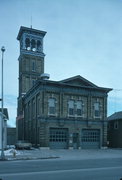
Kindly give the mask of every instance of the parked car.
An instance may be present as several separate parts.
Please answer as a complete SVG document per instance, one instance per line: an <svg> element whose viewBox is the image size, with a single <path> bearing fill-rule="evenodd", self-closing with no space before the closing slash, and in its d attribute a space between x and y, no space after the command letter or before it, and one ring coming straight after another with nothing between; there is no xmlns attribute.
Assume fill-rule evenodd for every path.
<svg viewBox="0 0 122 180"><path fill-rule="evenodd" d="M28 142L23 140L21 140L17 141L17 143L15 145L16 149L31 149L32 145L32 144Z"/></svg>

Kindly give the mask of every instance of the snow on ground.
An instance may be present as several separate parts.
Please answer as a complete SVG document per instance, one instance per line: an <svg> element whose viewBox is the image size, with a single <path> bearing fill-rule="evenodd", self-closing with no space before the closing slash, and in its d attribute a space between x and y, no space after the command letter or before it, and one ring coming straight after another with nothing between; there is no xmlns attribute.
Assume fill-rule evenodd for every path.
<svg viewBox="0 0 122 180"><path fill-rule="evenodd" d="M5 156L9 159L7 160L18 159L50 159L54 159L56 160L57 158L61 160L69 160L88 159L93 159L110 158L122 158L122 149L105 149L87 150L89 149L85 150L82 149L78 150L73 149L71 150L58 149L53 150L47 149L34 149L34 148L30 150L15 150L14 148L10 148L12 149L5 150ZM1 155L1 151L0 153Z"/></svg>
<svg viewBox="0 0 122 180"><path fill-rule="evenodd" d="M21 152L14 149L9 149L4 151L5 156L13 156L15 152L16 155L20 155L21 153ZM1 150L0 153L1 155Z"/></svg>

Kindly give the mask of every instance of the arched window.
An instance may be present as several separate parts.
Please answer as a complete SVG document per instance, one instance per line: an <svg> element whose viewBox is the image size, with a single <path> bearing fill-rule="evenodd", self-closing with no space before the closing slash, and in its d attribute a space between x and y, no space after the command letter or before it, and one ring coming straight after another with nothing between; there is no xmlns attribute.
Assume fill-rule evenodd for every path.
<svg viewBox="0 0 122 180"><path fill-rule="evenodd" d="M31 49L32 51L36 51L36 42L33 38L31 41Z"/></svg>
<svg viewBox="0 0 122 180"><path fill-rule="evenodd" d="M41 46L41 41L38 40L37 43L37 50L39 50Z"/></svg>
<svg viewBox="0 0 122 180"><path fill-rule="evenodd" d="M30 39L28 38L25 39L25 44L26 50L30 50Z"/></svg>
<svg viewBox="0 0 122 180"><path fill-rule="evenodd" d="M51 115L55 115L56 113L56 99L54 98L49 98L48 103L48 114Z"/></svg>

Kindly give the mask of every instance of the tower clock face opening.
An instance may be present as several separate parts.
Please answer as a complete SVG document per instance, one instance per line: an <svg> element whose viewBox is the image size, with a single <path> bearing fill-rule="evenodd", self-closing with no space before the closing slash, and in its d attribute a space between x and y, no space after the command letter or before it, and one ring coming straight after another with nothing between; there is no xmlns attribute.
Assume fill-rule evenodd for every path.
<svg viewBox="0 0 122 180"><path fill-rule="evenodd" d="M37 39L30 36L30 37L25 38L25 42L23 43L22 41L21 46L21 48L26 50L29 51L38 52L42 52L42 48L43 50L42 45L42 40L41 39ZM25 43L25 47L24 45Z"/></svg>

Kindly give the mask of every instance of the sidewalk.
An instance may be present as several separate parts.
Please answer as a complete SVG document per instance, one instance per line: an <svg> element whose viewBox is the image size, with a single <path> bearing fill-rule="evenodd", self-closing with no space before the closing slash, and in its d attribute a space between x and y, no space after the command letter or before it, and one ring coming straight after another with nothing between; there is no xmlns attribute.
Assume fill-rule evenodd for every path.
<svg viewBox="0 0 122 180"><path fill-rule="evenodd" d="M93 159L110 158L122 158L122 149L103 149L87 150L63 150L65 149L59 150L40 149L26 150L19 150L14 154L13 152L15 151L13 149L5 151L5 155L7 160L26 160L43 159L57 159L57 158L61 160L70 160L87 159Z"/></svg>

